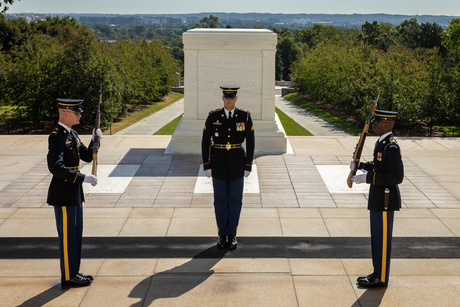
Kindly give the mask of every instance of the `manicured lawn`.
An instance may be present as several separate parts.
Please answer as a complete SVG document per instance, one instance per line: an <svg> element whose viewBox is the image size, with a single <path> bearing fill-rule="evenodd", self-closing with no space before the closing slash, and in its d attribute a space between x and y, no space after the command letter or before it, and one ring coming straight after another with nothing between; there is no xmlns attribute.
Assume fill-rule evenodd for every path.
<svg viewBox="0 0 460 307"><path fill-rule="evenodd" d="M171 135L173 134L183 115L182 113L181 115L176 118L166 125L164 126L156 132L155 131L154 135Z"/></svg>
<svg viewBox="0 0 460 307"><path fill-rule="evenodd" d="M119 122L112 124L111 132L114 134L128 127L133 124L154 113L166 107L183 98L184 95L180 93L175 93L166 98L165 101L158 102L131 115L123 119ZM104 130L104 134L110 134L110 130L111 129L107 128Z"/></svg>
<svg viewBox="0 0 460 307"><path fill-rule="evenodd" d="M448 133L455 137L456 137L460 136L460 127L456 126L434 126L434 128L438 129L443 132Z"/></svg>
<svg viewBox="0 0 460 307"><path fill-rule="evenodd" d="M291 136L313 136L310 132L293 120L288 116L277 108L275 108L275 110L282 124L285 131L286 135Z"/></svg>
<svg viewBox="0 0 460 307"><path fill-rule="evenodd" d="M317 107L309 102L305 100L300 98L293 93L284 96L284 98L303 108L304 109L330 123L348 133L352 135L358 135L362 132L360 130L358 133L356 127L326 111Z"/></svg>

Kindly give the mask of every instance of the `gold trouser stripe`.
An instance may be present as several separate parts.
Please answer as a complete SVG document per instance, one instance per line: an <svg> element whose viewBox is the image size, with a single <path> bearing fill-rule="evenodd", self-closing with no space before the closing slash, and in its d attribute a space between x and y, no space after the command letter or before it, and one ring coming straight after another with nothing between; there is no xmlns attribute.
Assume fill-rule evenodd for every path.
<svg viewBox="0 0 460 307"><path fill-rule="evenodd" d="M387 252L387 226L388 228L387 221L387 211L383 211L382 213L383 219L383 237L382 256L382 265L381 280L382 282L386 282L386 272Z"/></svg>
<svg viewBox="0 0 460 307"><path fill-rule="evenodd" d="M68 244L67 223L67 210L65 206L63 206L62 209L62 217L63 223L62 227L63 237L63 244L64 264L65 276L66 280L70 280L69 262L68 253Z"/></svg>

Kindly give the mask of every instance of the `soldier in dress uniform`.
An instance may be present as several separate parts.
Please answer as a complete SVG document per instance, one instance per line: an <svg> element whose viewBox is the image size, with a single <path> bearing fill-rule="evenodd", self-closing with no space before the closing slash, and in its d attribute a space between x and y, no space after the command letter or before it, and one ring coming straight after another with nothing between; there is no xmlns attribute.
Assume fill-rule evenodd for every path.
<svg viewBox="0 0 460 307"><path fill-rule="evenodd" d="M88 286L94 278L79 272L80 267L83 225L83 213L82 205L84 198L82 183L86 182L97 185L97 177L93 175L85 175L80 172L80 159L90 163L93 159L92 154L92 146L95 134L101 139L103 134L100 129L93 131L93 136L88 148L82 143L77 133L71 127L79 123L83 111L80 106L83 100L67 99L58 99L59 113L59 122L48 138L49 148L47 159L48 168L53 176L48 190L47 203L54 207L59 242L61 275L61 286Z"/></svg>
<svg viewBox="0 0 460 307"><path fill-rule="evenodd" d="M212 177L214 192L214 205L219 237L217 247L222 248L228 247L231 251L237 248L236 234L242 205L244 176L249 176L252 166L255 144L253 123L249 112L235 107L239 86L222 85L224 107L211 111L208 116L204 127L202 141L202 156L206 177ZM241 145L246 139L246 152Z"/></svg>
<svg viewBox="0 0 460 307"><path fill-rule="evenodd" d="M402 183L404 176L404 171L400 148L393 136L392 131L397 113L392 111L376 110L374 119L371 121L373 130L376 134L380 136L375 146L372 162L360 163L357 169L364 169L367 173L356 175L352 178L353 182L358 183L366 183L370 184L368 203L368 209L370 213L371 243L374 272L366 276L362 276L357 279L358 285L362 287L386 287L389 279L394 211L398 211L401 207L401 198L398 184Z"/></svg>

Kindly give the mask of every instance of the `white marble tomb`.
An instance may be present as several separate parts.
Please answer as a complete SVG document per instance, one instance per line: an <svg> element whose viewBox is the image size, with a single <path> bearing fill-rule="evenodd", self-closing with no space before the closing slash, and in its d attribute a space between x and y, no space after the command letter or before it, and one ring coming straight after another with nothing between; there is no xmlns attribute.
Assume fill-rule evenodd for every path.
<svg viewBox="0 0 460 307"><path fill-rule="evenodd" d="M209 111L223 107L221 85L237 85L241 87L238 93L237 107L250 111L254 124L256 140L255 153L286 153L287 140L283 132L279 130L275 120L275 59L277 35L271 31L264 29L193 29L183 33L184 53L184 115L180 124L173 135L171 143L171 153L200 153L203 127Z"/></svg>

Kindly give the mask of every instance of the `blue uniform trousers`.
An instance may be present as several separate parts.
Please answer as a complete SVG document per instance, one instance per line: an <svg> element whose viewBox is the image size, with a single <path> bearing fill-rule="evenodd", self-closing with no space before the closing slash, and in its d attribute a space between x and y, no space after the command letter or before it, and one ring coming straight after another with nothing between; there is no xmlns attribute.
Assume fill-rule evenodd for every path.
<svg viewBox="0 0 460 307"><path fill-rule="evenodd" d="M370 210L371 241L372 253L372 258L374 270L373 275L381 281L387 283L389 279L390 263L391 258L392 236L394 216L394 211L376 211Z"/></svg>
<svg viewBox="0 0 460 307"><path fill-rule="evenodd" d="M81 204L77 206L54 206L56 223L59 239L60 260L61 274L61 281L66 281L71 279L76 276L79 271L80 267L82 243L83 221L83 207Z"/></svg>
<svg viewBox="0 0 460 307"><path fill-rule="evenodd" d="M218 235L231 235L236 236L237 228L241 211L243 194L244 177L233 180L225 180L213 178L214 198L214 203L215 213L218 229Z"/></svg>

